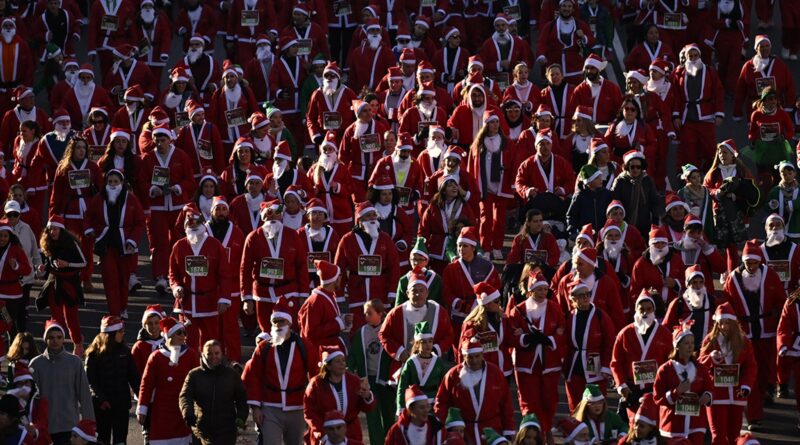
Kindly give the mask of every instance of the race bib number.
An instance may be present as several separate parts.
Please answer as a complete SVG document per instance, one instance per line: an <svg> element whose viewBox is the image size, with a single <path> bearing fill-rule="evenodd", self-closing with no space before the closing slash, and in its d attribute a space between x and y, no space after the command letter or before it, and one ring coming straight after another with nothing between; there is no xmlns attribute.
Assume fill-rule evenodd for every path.
<svg viewBox="0 0 800 445"><path fill-rule="evenodd" d="M723 364L721 365L714 365L714 387L735 387L739 385L739 380L740 364Z"/></svg>
<svg viewBox="0 0 800 445"><path fill-rule="evenodd" d="M334 15L338 17L352 14L352 7L349 0L338 0L340 1L335 1L333 5Z"/></svg>
<svg viewBox="0 0 800 445"><path fill-rule="evenodd" d="M681 13L665 13L664 16L663 23L666 28L679 29L683 26L683 17Z"/></svg>
<svg viewBox="0 0 800 445"><path fill-rule="evenodd" d="M499 350L498 345L499 342L497 333L493 331L485 331L478 335L480 341L483 348L483 353L496 352Z"/></svg>
<svg viewBox="0 0 800 445"><path fill-rule="evenodd" d="M600 371L600 353L587 353L586 366L586 373L594 376L599 375Z"/></svg>
<svg viewBox="0 0 800 445"><path fill-rule="evenodd" d="M767 262L768 267L774 271L779 277L782 282L788 282L791 277L791 273L790 262L787 260L775 260Z"/></svg>
<svg viewBox="0 0 800 445"><path fill-rule="evenodd" d="M142 38L137 44L137 52L139 57L144 57L151 52L152 48L152 43L146 38Z"/></svg>
<svg viewBox="0 0 800 445"><path fill-rule="evenodd" d="M311 273L316 273L317 269L315 263L318 260L322 260L330 262L331 260L330 252L310 252L307 254L308 270Z"/></svg>
<svg viewBox="0 0 800 445"><path fill-rule="evenodd" d="M422 0L421 2L421 6L424 7L431 7L431 8L435 7L436 3L436 0Z"/></svg>
<svg viewBox="0 0 800 445"><path fill-rule="evenodd" d="M182 111L184 112L176 112L175 115L175 124L177 128L181 128L190 124L190 119L188 115L188 112Z"/></svg>
<svg viewBox="0 0 800 445"><path fill-rule="evenodd" d="M637 361L632 363L632 367L634 383L638 385L645 385L654 383L655 378L658 367L656 360L645 360L643 361Z"/></svg>
<svg viewBox="0 0 800 445"><path fill-rule="evenodd" d="M338 112L323 112L323 128L326 130L338 130L342 125L342 115Z"/></svg>
<svg viewBox="0 0 800 445"><path fill-rule="evenodd" d="M187 274L192 277L204 277L208 276L209 268L209 262L207 257L203 255L196 256L185 256L185 270Z"/></svg>
<svg viewBox="0 0 800 445"><path fill-rule="evenodd" d="M532 264L530 263L537 264L546 264L548 256L548 252L546 250L542 250L526 249L525 251L525 255L524 259L525 263Z"/></svg>
<svg viewBox="0 0 800 445"><path fill-rule="evenodd" d="M382 271L382 257L378 255L360 255L358 259L358 266L357 270L359 276L365 276L369 277L380 276Z"/></svg>
<svg viewBox="0 0 800 445"><path fill-rule="evenodd" d="M759 125L760 137L762 141L766 142L770 142L774 141L779 138L780 132L780 124L777 122L772 122L768 123L762 123Z"/></svg>
<svg viewBox="0 0 800 445"><path fill-rule="evenodd" d="M261 262L260 267L259 276L262 278L280 280L284 279L284 260L281 258L263 258Z"/></svg>
<svg viewBox="0 0 800 445"><path fill-rule="evenodd" d="M297 56L306 56L311 54L312 46L312 39L298 39L296 44L298 49Z"/></svg>
<svg viewBox="0 0 800 445"><path fill-rule="evenodd" d="M80 170L73 170L68 173L68 178L69 184L71 189L77 189L88 188L91 184L91 175L90 170L86 169Z"/></svg>
<svg viewBox="0 0 800 445"><path fill-rule="evenodd" d="M367 153L378 152L381 148L381 146L378 134L374 133L370 134L366 134L359 137L359 145L362 152Z"/></svg>
<svg viewBox="0 0 800 445"><path fill-rule="evenodd" d="M199 157L205 160L212 160L214 158L210 141L202 139L199 139L197 143L197 152Z"/></svg>
<svg viewBox="0 0 800 445"><path fill-rule="evenodd" d="M237 127L246 124L247 122L244 109L241 107L225 111L225 115L227 127Z"/></svg>
<svg viewBox="0 0 800 445"><path fill-rule="evenodd" d="M259 11L255 10L245 10L241 12L241 18L240 22L241 26L258 26L260 21L260 16Z"/></svg>
<svg viewBox="0 0 800 445"><path fill-rule="evenodd" d="M765 88L770 87L776 90L776 80L774 76L769 76L765 77L762 77L755 79L755 83L757 95L760 96L762 92Z"/></svg>
<svg viewBox="0 0 800 445"><path fill-rule="evenodd" d="M504 6L503 8L503 12L507 15L513 19L518 21L521 20L521 10L519 5L512 5L508 6Z"/></svg>
<svg viewBox="0 0 800 445"><path fill-rule="evenodd" d="M688 392L680 396L675 406L675 414L677 415L695 417L699 416L700 410L699 396L696 393Z"/></svg>
<svg viewBox="0 0 800 445"><path fill-rule="evenodd" d="M409 205L411 198L411 192L412 192L411 188L405 187L398 187L400 186L394 188L398 194L398 206L405 207Z"/></svg>
<svg viewBox="0 0 800 445"><path fill-rule="evenodd" d="M104 15L101 20L101 25L100 23L101 30L109 32L115 32L118 28L119 20L117 16L109 15Z"/></svg>
<svg viewBox="0 0 800 445"><path fill-rule="evenodd" d="M154 166L151 181L151 185L158 187L165 187L169 185L170 179L170 173L168 167L164 167Z"/></svg>

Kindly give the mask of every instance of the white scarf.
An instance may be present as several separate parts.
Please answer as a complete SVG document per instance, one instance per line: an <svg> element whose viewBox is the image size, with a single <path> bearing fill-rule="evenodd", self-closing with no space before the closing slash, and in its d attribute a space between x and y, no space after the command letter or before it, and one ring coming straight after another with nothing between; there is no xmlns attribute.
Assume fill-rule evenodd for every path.
<svg viewBox="0 0 800 445"><path fill-rule="evenodd" d="M412 326L424 320L424 319L427 314L427 304L423 305L424 306L418 308L413 306L409 301L408 304L403 304L403 313L407 322Z"/></svg>
<svg viewBox="0 0 800 445"><path fill-rule="evenodd" d="M236 108L242 96L241 86L237 83L234 88L230 89L226 86L223 89L224 93L230 109Z"/></svg>
<svg viewBox="0 0 800 445"><path fill-rule="evenodd" d="M488 136L484 138L484 143L489 153L497 153L500 149L501 142L501 138L499 134L492 136Z"/></svg>
<svg viewBox="0 0 800 445"><path fill-rule="evenodd" d="M754 292L758 291L760 288L762 276L761 268L759 267L756 272L752 274L746 270L747 269L742 270L742 278L744 286L747 291Z"/></svg>
<svg viewBox="0 0 800 445"><path fill-rule="evenodd" d="M533 298L526 298L525 303L527 317L531 320L540 320L546 311L547 301L541 303L537 303Z"/></svg>

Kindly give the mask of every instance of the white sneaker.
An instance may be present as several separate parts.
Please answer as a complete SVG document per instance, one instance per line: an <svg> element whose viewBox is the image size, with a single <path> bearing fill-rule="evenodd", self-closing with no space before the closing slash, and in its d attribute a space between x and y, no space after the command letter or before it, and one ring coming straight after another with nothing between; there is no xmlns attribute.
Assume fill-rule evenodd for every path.
<svg viewBox="0 0 800 445"><path fill-rule="evenodd" d="M128 312L125 308L125 310L122 310L120 314L120 318L123 320L128 320L129 316L128 317Z"/></svg>
<svg viewBox="0 0 800 445"><path fill-rule="evenodd" d="M167 292L168 284L167 280L163 277L161 277L157 279L155 286L155 290L159 293L163 294Z"/></svg>
<svg viewBox="0 0 800 445"><path fill-rule="evenodd" d="M133 294L134 293L142 287L141 281L138 278L135 274L131 274L129 277L129 293Z"/></svg>
<svg viewBox="0 0 800 445"><path fill-rule="evenodd" d="M786 48L782 48L781 51L781 56L783 59L787 59L790 57L790 53L788 49Z"/></svg>
<svg viewBox="0 0 800 445"><path fill-rule="evenodd" d="M503 260L503 255L501 250L499 249L493 249L492 251L492 255L493 259L498 260Z"/></svg>

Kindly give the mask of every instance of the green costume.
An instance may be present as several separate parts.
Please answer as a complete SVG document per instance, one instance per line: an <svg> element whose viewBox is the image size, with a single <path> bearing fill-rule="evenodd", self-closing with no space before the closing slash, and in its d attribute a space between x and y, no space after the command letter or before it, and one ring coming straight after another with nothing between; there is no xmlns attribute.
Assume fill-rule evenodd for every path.
<svg viewBox="0 0 800 445"><path fill-rule="evenodd" d="M367 329L376 329L368 325L364 325L354 335L348 357L348 368L360 377L367 377L371 388L376 399L378 408L366 413L368 432L370 439L370 443L382 445L387 432L391 426L396 420L394 411L393 396L393 388L386 385L377 383L377 375L368 375L368 353L374 353L375 348L380 348L379 355L386 355L379 343L371 342L367 345L365 339L375 337Z"/></svg>
<svg viewBox="0 0 800 445"><path fill-rule="evenodd" d="M424 371L422 366L423 360L418 354L414 354L402 366L398 380L396 399L397 399L397 413L401 412L405 405L405 389L416 383L428 397L432 404L434 400L440 384L448 370L453 366L433 353L428 364ZM420 322L415 325L415 340L419 338L433 338L429 324L426 322Z"/></svg>
<svg viewBox="0 0 800 445"><path fill-rule="evenodd" d="M588 427L590 439L601 438L598 442L607 443L616 443L620 437L626 436L628 432L628 426L621 418L618 414L608 409L606 404L606 412L603 422L597 423L587 417L583 421ZM605 397L596 384L587 384L582 397L584 401L592 402L605 401Z"/></svg>

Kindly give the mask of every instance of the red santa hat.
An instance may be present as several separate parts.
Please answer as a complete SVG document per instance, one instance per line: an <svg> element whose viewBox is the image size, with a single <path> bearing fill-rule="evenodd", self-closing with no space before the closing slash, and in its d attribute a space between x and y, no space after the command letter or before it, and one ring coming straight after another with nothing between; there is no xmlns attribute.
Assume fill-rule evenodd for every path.
<svg viewBox="0 0 800 445"><path fill-rule="evenodd" d="M153 138L154 138L159 135L164 135L171 139L174 139L174 134L168 125L159 125L152 130L152 134Z"/></svg>
<svg viewBox="0 0 800 445"><path fill-rule="evenodd" d="M330 410L325 413L323 424L323 427L332 427L340 425L344 425L346 424L344 416L340 411L336 410Z"/></svg>
<svg viewBox="0 0 800 445"><path fill-rule="evenodd" d="M535 146L538 146L542 141L546 141L552 143L552 139L550 130L548 129L543 129L539 131L538 131L535 138Z"/></svg>
<svg viewBox="0 0 800 445"><path fill-rule="evenodd" d="M119 58L124 59L128 59L132 57L136 49L133 45L126 43L117 46L112 49L113 55Z"/></svg>
<svg viewBox="0 0 800 445"><path fill-rule="evenodd" d="M110 133L109 140L112 141L117 138L121 138L125 139L129 141L131 140L131 136L130 134L126 129L122 128L112 128Z"/></svg>
<svg viewBox="0 0 800 445"><path fill-rule="evenodd" d="M229 74L233 74L238 77L239 75L238 71L236 69L234 64L231 60L227 59L223 61L222 69L223 71L222 76L224 77L228 75Z"/></svg>
<svg viewBox="0 0 800 445"><path fill-rule="evenodd" d="M223 206L229 209L229 205L226 200L224 196L214 196L212 199L211 205L210 209L213 211L217 206Z"/></svg>
<svg viewBox="0 0 800 445"><path fill-rule="evenodd" d="M333 131L328 131L325 136L324 140L320 145L320 149L326 146L332 147L334 151L338 152L338 149L336 133Z"/></svg>
<svg viewBox="0 0 800 445"><path fill-rule="evenodd" d="M763 261L762 251L757 241L758 240L747 240L743 248L742 257L743 262L747 260Z"/></svg>
<svg viewBox="0 0 800 445"><path fill-rule="evenodd" d="M654 305L655 305L655 301L652 297L650 293L650 289L648 288L643 288L635 301L634 307L638 306L642 301L649 301Z"/></svg>
<svg viewBox="0 0 800 445"><path fill-rule="evenodd" d="M320 278L321 284L326 285L335 282L339 277L341 272L339 267L334 264L324 260L315 260L315 267L317 270L317 276Z"/></svg>
<svg viewBox="0 0 800 445"><path fill-rule="evenodd" d="M184 222L184 228L188 227L192 222L199 223L203 221L203 216L199 209L195 205L189 206L188 204L183 207L185 217Z"/></svg>
<svg viewBox="0 0 800 445"><path fill-rule="evenodd" d="M645 85L649 78L648 74L643 70L631 70L625 74L626 80L631 78L637 81L643 85Z"/></svg>
<svg viewBox="0 0 800 445"><path fill-rule="evenodd" d="M118 331L124 329L124 323L122 319L117 316L112 315L108 315L103 317L101 321L100 332L103 333L110 333Z"/></svg>
<svg viewBox="0 0 800 445"><path fill-rule="evenodd" d="M484 78L482 74L478 72L469 74L467 78L470 92L474 88L478 88L481 92L485 93L484 87L483 82L484 84Z"/></svg>
<svg viewBox="0 0 800 445"><path fill-rule="evenodd" d="M340 346L323 346L322 349L320 366L330 363L333 360L338 357L345 357L345 353Z"/></svg>
<svg viewBox="0 0 800 445"><path fill-rule="evenodd" d="M410 40L411 38L411 34L409 25L405 21L401 21L397 26L397 29L395 39L397 40L401 39L405 39Z"/></svg>
<svg viewBox="0 0 800 445"><path fill-rule="evenodd" d="M425 270L420 264L410 272L409 281L407 287L410 288L417 284L421 284L428 289L428 283L427 278L425 274ZM424 252L418 251L415 253L424 254Z"/></svg>
<svg viewBox="0 0 800 445"><path fill-rule="evenodd" d="M591 139L590 146L590 152L592 155L603 149L608 149L608 146L603 138L599 137L595 137Z"/></svg>
<svg viewBox="0 0 800 445"><path fill-rule="evenodd" d="M495 24L499 22L508 24L509 22L509 16L504 13L498 13L495 17L493 21L494 25Z"/></svg>
<svg viewBox="0 0 800 445"><path fill-rule="evenodd" d="M269 46L269 47L273 46L267 35L262 33L263 34L259 34L256 38L256 46L265 45Z"/></svg>
<svg viewBox="0 0 800 445"><path fill-rule="evenodd" d="M760 34L761 35L756 35L754 41L754 50L758 50L759 45L763 42L765 42L771 45L771 41L768 35Z"/></svg>
<svg viewBox="0 0 800 445"><path fill-rule="evenodd" d="M432 74L435 73L435 69L433 65L429 61L425 60L420 61L420 62L417 67L417 72L420 73L428 73Z"/></svg>
<svg viewBox="0 0 800 445"><path fill-rule="evenodd" d="M691 328L695 321L690 318L686 318L685 320L681 320L679 324L674 327L672 336L673 340L673 347L677 347L677 346L683 338L690 335L692 336L694 335Z"/></svg>
<svg viewBox="0 0 800 445"><path fill-rule="evenodd" d="M548 116L553 116L553 111L551 106L547 104L540 104L534 114L535 117ZM584 106L580 106L577 108L584 108L582 109L588 108ZM576 109L576 113L577 115L577 111Z"/></svg>
<svg viewBox="0 0 800 445"><path fill-rule="evenodd" d="M301 205L303 205L305 197L305 192L302 187L296 184L288 186L283 196L285 202L287 196L292 195L297 198Z"/></svg>
<svg viewBox="0 0 800 445"><path fill-rule="evenodd" d="M448 181L454 181L457 185L458 183L458 178L452 175L442 175L437 178L437 188L439 191L443 190L443 189L448 182Z"/></svg>
<svg viewBox="0 0 800 445"><path fill-rule="evenodd" d="M64 71L68 71L72 67L78 68L80 66L78 62L75 58L66 58L63 63L63 67Z"/></svg>
<svg viewBox="0 0 800 445"><path fill-rule="evenodd" d="M292 159L291 148L288 143L284 138L278 144L273 156L274 159L283 159L287 161L291 162Z"/></svg>
<svg viewBox="0 0 800 445"><path fill-rule="evenodd" d="M144 326L147 320L150 316L155 315L162 319L166 317L166 314L162 308L160 304L153 304L147 306L142 316L142 325Z"/></svg>
<svg viewBox="0 0 800 445"><path fill-rule="evenodd" d="M414 403L419 401L428 400L427 396L417 384L413 384L406 388L404 395L405 403L405 407L408 408Z"/></svg>
<svg viewBox="0 0 800 445"><path fill-rule="evenodd" d="M577 257L596 267L597 267L597 252L595 248L591 247L588 247L581 249L576 253L576 257Z"/></svg>
<svg viewBox="0 0 800 445"><path fill-rule="evenodd" d="M248 137L244 136L240 136L236 141L234 145L233 150L235 152L242 148L247 148L251 150L253 149L253 145L252 140Z"/></svg>
<svg viewBox="0 0 800 445"><path fill-rule="evenodd" d="M674 192L668 192L665 199L665 210L668 212L673 208L677 206L682 206L687 212L690 210L688 205Z"/></svg>
<svg viewBox="0 0 800 445"><path fill-rule="evenodd" d="M665 228L661 226L651 225L651 229L649 233L649 245L653 245L657 243L662 242L668 243L669 239L668 234Z"/></svg>
<svg viewBox="0 0 800 445"><path fill-rule="evenodd" d="M765 225L767 225L771 222L776 221L780 222L783 225L785 225L785 221L780 215L776 213L772 213L766 218Z"/></svg>
<svg viewBox="0 0 800 445"><path fill-rule="evenodd" d="M666 75L667 71L669 71L671 67L670 63L660 58L656 58L658 59L653 60L649 66L649 70L658 72L663 75Z"/></svg>
<svg viewBox="0 0 800 445"><path fill-rule="evenodd" d="M52 216L51 216L47 224L48 229L49 228L53 227L57 227L61 229L65 229L65 219L60 215L56 214Z"/></svg>
<svg viewBox="0 0 800 445"><path fill-rule="evenodd" d="M527 290L531 291L541 286L549 286L549 283L546 277L543 273L542 270L537 267L532 269L529 271L528 280Z"/></svg>
<svg viewBox="0 0 800 445"><path fill-rule="evenodd" d="M607 207L606 211L606 215L608 215L613 209L617 208L621 209L623 213L623 218L625 214L625 209L621 201L617 200L612 200L610 204Z"/></svg>
<svg viewBox="0 0 800 445"><path fill-rule="evenodd" d="M148 117L151 122L152 123L157 126L160 125L169 125L169 116L166 111L161 105L157 105L150 112Z"/></svg>
<svg viewBox="0 0 800 445"><path fill-rule="evenodd" d="M444 137L446 136L446 133L444 128L437 124L433 124L428 127L429 135L430 136L431 136L435 133L439 133L440 134Z"/></svg>
<svg viewBox="0 0 800 445"><path fill-rule="evenodd" d="M15 361L13 372L13 383L17 383L25 381L30 381L34 380L27 363L21 360L16 362Z"/></svg>
<svg viewBox="0 0 800 445"><path fill-rule="evenodd" d="M583 226L577 236L575 240L582 238L587 241L592 245L594 245L595 239L595 233L592 224L588 223Z"/></svg>
<svg viewBox="0 0 800 445"><path fill-rule="evenodd" d="M421 96L427 95L434 96L436 95L435 87L433 83L431 82L424 82L420 87L417 93Z"/></svg>
<svg viewBox="0 0 800 445"><path fill-rule="evenodd" d="M564 443L568 443L574 440L581 431L589 427L585 423L578 420L573 417L566 417L557 422L557 428L561 433L564 438Z"/></svg>
<svg viewBox="0 0 800 445"><path fill-rule="evenodd" d="M65 121L70 121L71 119L68 112L62 108L58 108L53 112L52 123L55 124L60 121L64 120Z"/></svg>
<svg viewBox="0 0 800 445"><path fill-rule="evenodd" d="M185 329L185 325L172 317L163 317L159 322L160 329L163 337L167 339L174 335L178 330Z"/></svg>
<svg viewBox="0 0 800 445"><path fill-rule="evenodd" d="M738 321L738 318L730 302L725 302L717 307L713 316L713 320L717 322L721 320L726 319Z"/></svg>
<svg viewBox="0 0 800 445"><path fill-rule="evenodd" d="M53 319L50 319L45 322L44 327L43 338L46 338L49 331L53 329L59 330L62 334L62 335L66 335L63 326L57 321Z"/></svg>
<svg viewBox="0 0 800 445"><path fill-rule="evenodd" d="M102 106L98 106L96 107L92 107L90 110L89 114L90 116L95 114L96 113L100 113L104 115L105 115L107 119L109 115L109 113L106 107Z"/></svg>
<svg viewBox="0 0 800 445"><path fill-rule="evenodd" d="M185 105L185 109L189 117L191 118L199 112L204 111L202 103L194 100L195 99L188 99Z"/></svg>
<svg viewBox="0 0 800 445"><path fill-rule="evenodd" d="M206 180L210 180L216 184L220 183L219 182L219 178L216 175L211 169L207 169L204 175L199 179L198 184L200 187Z"/></svg>
<svg viewBox="0 0 800 445"><path fill-rule="evenodd" d="M659 409L654 400L652 393L645 393L640 400L640 405L634 417L634 422L638 422L640 421L653 426L657 426L659 419Z"/></svg>
<svg viewBox="0 0 800 445"><path fill-rule="evenodd" d="M308 202L306 208L306 213L310 213L314 211L324 212L327 217L328 213L328 210L320 199L316 198L311 198Z"/></svg>
<svg viewBox="0 0 800 445"><path fill-rule="evenodd" d="M191 36L189 41L190 43L197 42L205 46L206 42L205 38L203 35L195 33Z"/></svg>
<svg viewBox="0 0 800 445"><path fill-rule="evenodd" d="M488 109L484 111L483 116L483 124L485 125L492 121L498 121L499 123L500 118L496 110L490 109Z"/></svg>
<svg viewBox="0 0 800 445"><path fill-rule="evenodd" d="M266 220L266 217L274 214L282 212L282 206L281 202L277 199L272 199L272 200L261 202L260 207L260 216L262 220Z"/></svg>
<svg viewBox="0 0 800 445"><path fill-rule="evenodd" d="M603 71L608 63L602 60L598 55L592 53L585 59L583 67L585 69L588 67L594 67L599 71Z"/></svg>
<svg viewBox="0 0 800 445"><path fill-rule="evenodd" d="M717 145L717 148L724 148L728 150L732 153L734 157L738 157L739 152L735 142L733 139L728 139L721 142Z"/></svg>
<svg viewBox="0 0 800 445"><path fill-rule="evenodd" d="M144 102L144 92L141 86L137 84L132 86L125 90L124 95L124 100L127 101Z"/></svg>
<svg viewBox="0 0 800 445"><path fill-rule="evenodd" d="M374 18L369 18L365 21L364 26L367 31L371 30L372 29L381 29L381 26L378 18L372 17Z"/></svg>
<svg viewBox="0 0 800 445"><path fill-rule="evenodd" d="M703 54L702 53L699 46L695 43L689 43L684 46L680 51L680 55L683 55L687 60L689 51L694 50L696 50L699 54Z"/></svg>
<svg viewBox="0 0 800 445"><path fill-rule="evenodd" d="M354 112L356 116L361 112L363 108L367 108L369 107L369 103L359 99L358 99L351 101L351 108Z"/></svg>
<svg viewBox="0 0 800 445"><path fill-rule="evenodd" d="M628 164L631 160L636 159L644 160L645 158L643 153L637 150L630 150L623 155L623 162L624 164Z"/></svg>
<svg viewBox="0 0 800 445"><path fill-rule="evenodd" d="M702 221L699 219L694 215L690 213L685 216L683 223L684 230L688 229L689 227L694 225L698 225L702 227L703 225Z"/></svg>
<svg viewBox="0 0 800 445"><path fill-rule="evenodd" d="M72 432L88 442L95 443L98 441L96 423L94 420L86 419L81 419L76 426L72 428Z"/></svg>
<svg viewBox="0 0 800 445"><path fill-rule="evenodd" d="M307 16L309 18L312 14L312 10L310 4L306 3L299 3L294 6L293 11Z"/></svg>
<svg viewBox="0 0 800 445"><path fill-rule="evenodd" d="M13 89L14 95L14 99L18 102L24 98L28 96L33 96L34 92L32 88L23 85L17 87Z"/></svg>
<svg viewBox="0 0 800 445"><path fill-rule="evenodd" d="M461 352L464 355L482 353L484 349L480 341L477 337L477 333L471 328L468 328L462 335L462 339L460 344Z"/></svg>
<svg viewBox="0 0 800 445"><path fill-rule="evenodd" d="M460 35L460 32L458 28L452 26L448 26L445 30L444 35L443 33L443 38L446 42L448 40L455 35Z"/></svg>
<svg viewBox="0 0 800 445"><path fill-rule="evenodd" d="M183 66L178 66L173 69L171 73L170 78L172 82L189 82L190 76L186 68L182 67Z"/></svg>
<svg viewBox="0 0 800 445"><path fill-rule="evenodd" d="M290 34L283 34L279 39L278 46L280 51L284 51L292 46L298 43L298 39Z"/></svg>
<svg viewBox="0 0 800 445"><path fill-rule="evenodd" d="M736 439L736 445L760 445L760 443L752 434L748 432L743 434Z"/></svg>
<svg viewBox="0 0 800 445"><path fill-rule="evenodd" d="M606 234L610 231L616 230L617 232L622 233L621 229L613 219L607 219L604 225L601 229L598 235L600 239L604 239Z"/></svg>
<svg viewBox="0 0 800 445"><path fill-rule="evenodd" d="M397 66L393 66L388 69L389 80L403 80L402 70L398 67Z"/></svg>
<svg viewBox="0 0 800 445"><path fill-rule="evenodd" d="M593 120L593 111L592 107L583 105L578 105L573 115L573 119L584 118L584 119ZM540 107L541 109L541 104Z"/></svg>
<svg viewBox="0 0 800 445"><path fill-rule="evenodd" d="M468 62L468 69L472 67L473 66L480 66L482 69L484 66L482 59L479 55L474 55L469 57Z"/></svg>
<svg viewBox="0 0 800 445"><path fill-rule="evenodd" d="M445 153L445 158L454 158L460 161L464 159L466 155L465 150L459 146L455 145L449 145Z"/></svg>
<svg viewBox="0 0 800 445"><path fill-rule="evenodd" d="M373 18L374 17L379 17L381 12L381 6L375 3L372 3L362 8L362 12L365 11L369 11Z"/></svg>
<svg viewBox="0 0 800 445"><path fill-rule="evenodd" d="M477 228L472 226L468 227L463 227L461 230L457 239L457 244L466 244L475 247L478 245L479 237Z"/></svg>
<svg viewBox="0 0 800 445"><path fill-rule="evenodd" d="M332 61L330 61L325 67L323 71L323 76L329 73L335 74L338 78L341 78L342 73L340 68L337 63L338 62Z"/></svg>
<svg viewBox="0 0 800 445"><path fill-rule="evenodd" d="M254 112L256 113L251 114L247 121L251 124L251 129L254 130L261 128L269 124L269 120L263 113L259 112Z"/></svg>
<svg viewBox="0 0 800 445"><path fill-rule="evenodd" d="M414 23L418 25L422 26L426 28L426 30L431 28L432 20L428 17L424 15L418 15Z"/></svg>
<svg viewBox="0 0 800 445"><path fill-rule="evenodd" d="M399 150L413 150L414 144L413 138L411 134L406 132L402 132L398 134L396 143L395 148Z"/></svg>
<svg viewBox="0 0 800 445"><path fill-rule="evenodd" d="M358 222L368 213L373 212L377 212L372 202L368 201L364 201L359 203L358 203L355 209L355 213L356 221Z"/></svg>
<svg viewBox="0 0 800 445"><path fill-rule="evenodd" d="M500 298L501 294L495 287L490 284L486 282L478 282L473 288L477 300L479 305L484 306Z"/></svg>
<svg viewBox="0 0 800 445"><path fill-rule="evenodd" d="M274 305L272 314L270 316L270 321L273 321L278 318L284 319L291 323L293 319L291 313L294 306L294 302L290 301L284 296L280 296Z"/></svg>
<svg viewBox="0 0 800 445"><path fill-rule="evenodd" d="M698 276L705 279L702 269L699 264L695 264L688 267L685 272L685 284L688 286L690 282L694 277Z"/></svg>
<svg viewBox="0 0 800 445"><path fill-rule="evenodd" d="M394 183L388 173L382 172L377 175L376 181L373 183L371 187L376 190L394 190Z"/></svg>

